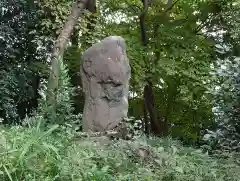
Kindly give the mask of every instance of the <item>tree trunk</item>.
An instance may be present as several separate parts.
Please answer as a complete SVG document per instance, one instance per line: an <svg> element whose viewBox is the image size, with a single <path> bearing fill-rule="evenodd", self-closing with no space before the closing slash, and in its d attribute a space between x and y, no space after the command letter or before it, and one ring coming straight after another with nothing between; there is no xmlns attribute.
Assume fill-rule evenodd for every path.
<svg viewBox="0 0 240 181"><path fill-rule="evenodd" d="M74 105L74 113L77 114L81 113L83 112L84 102L84 95L83 91L78 87L82 87L81 83L81 79L79 73L79 66L80 62L81 61L77 60L79 62L71 62L75 65L77 65L77 68L71 71L74 71L73 75L71 77L71 82L74 87L77 88L74 97L73 95ZM95 14L97 10L96 7L96 0L88 0L88 1L86 4L86 9L91 13L92 13L88 19L87 29L88 31L84 34L80 40L81 42L81 46L85 47L84 48L84 49L90 47L91 45L91 43L89 43L85 40L87 39L91 39L92 38L92 34L94 30L96 23L96 18L93 14L94 12ZM79 31L75 29L73 34L71 38L72 46L78 48L79 43L78 40L79 39L78 35Z"/></svg>
<svg viewBox="0 0 240 181"><path fill-rule="evenodd" d="M152 133L157 136L161 136L165 135L162 133L164 132L163 128L163 124L161 124L162 122L160 118L157 114L156 105L155 107L154 98L152 83L151 82L147 82L149 83L144 87L144 102L146 107L149 114L150 119L150 123L151 133Z"/></svg>
<svg viewBox="0 0 240 181"><path fill-rule="evenodd" d="M143 123L144 127L144 133L147 135L151 134L150 133L149 125L148 114L147 104L145 103L146 99L145 101L145 96L144 94L143 103L144 117Z"/></svg>
<svg viewBox="0 0 240 181"><path fill-rule="evenodd" d="M88 0L78 0L77 2L73 3L71 14L69 16L62 30L55 43L53 50L51 61L51 71L49 76L48 89L48 100L49 104L53 106L54 110L55 109L56 101L56 94L58 89L59 83L59 72L60 74L59 60L61 60L63 56L64 50L68 42L69 38L72 33L74 28L78 21L78 20L84 9Z"/></svg>
<svg viewBox="0 0 240 181"><path fill-rule="evenodd" d="M74 114L78 114L83 112L84 100L84 96L83 91L78 87L81 87L81 78L79 74L79 72L80 60L74 58L73 60L69 61L66 62L71 69L70 71L71 83L75 90L73 97L72 96L74 109ZM74 30L73 34L71 37L71 38L72 45L71 50L72 48L74 53L79 51L79 30L75 29ZM73 51L70 51L70 57L72 52Z"/></svg>
<svg viewBox="0 0 240 181"><path fill-rule="evenodd" d="M154 103L153 86L151 80L151 78L147 77L147 83L144 88L143 98L144 100L144 116L145 128L145 132L149 131L148 124L149 124L148 115L149 113L150 123L151 133L158 136L163 135L163 132L159 119L158 119L156 107ZM140 16L139 17L140 24L141 36L142 43L145 48L145 53L147 53L148 42L147 33L146 35L145 21L148 10L148 0L142 0L143 6L143 10ZM147 66L147 55L143 57L146 64Z"/></svg>

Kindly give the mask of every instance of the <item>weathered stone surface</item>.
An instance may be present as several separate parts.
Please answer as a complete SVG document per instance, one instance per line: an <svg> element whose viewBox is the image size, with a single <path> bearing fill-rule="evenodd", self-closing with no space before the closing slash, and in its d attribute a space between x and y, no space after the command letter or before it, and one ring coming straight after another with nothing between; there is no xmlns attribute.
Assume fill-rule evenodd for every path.
<svg viewBox="0 0 240 181"><path fill-rule="evenodd" d="M110 36L95 44L88 49L83 53L83 60L80 68L80 72L82 81L83 90L85 94L85 101L83 117L83 131L98 131L100 132L112 129L119 124L124 117L127 117L128 107L128 100L129 82L131 71L128 59L126 53L126 47L125 42L123 38L119 36Z"/></svg>

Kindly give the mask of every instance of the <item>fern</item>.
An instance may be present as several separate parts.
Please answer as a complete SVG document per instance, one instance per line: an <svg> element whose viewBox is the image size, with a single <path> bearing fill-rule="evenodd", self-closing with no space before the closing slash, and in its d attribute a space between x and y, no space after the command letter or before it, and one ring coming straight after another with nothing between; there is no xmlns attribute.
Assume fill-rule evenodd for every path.
<svg viewBox="0 0 240 181"><path fill-rule="evenodd" d="M81 115L74 115L73 111L74 111L73 103L71 99L71 96L73 96L74 90L70 83L70 78L68 75L68 70L66 66L64 64L62 60L59 60L60 74L59 86L56 97L56 106L53 113L53 110L52 105L49 105L46 99L47 91L46 82L43 82L40 89L39 94L41 95L41 99L39 101L39 106L37 112L35 112L33 117L25 119L25 124L35 125L39 123L40 120L42 126L46 126L54 124L70 127L78 130L81 122Z"/></svg>

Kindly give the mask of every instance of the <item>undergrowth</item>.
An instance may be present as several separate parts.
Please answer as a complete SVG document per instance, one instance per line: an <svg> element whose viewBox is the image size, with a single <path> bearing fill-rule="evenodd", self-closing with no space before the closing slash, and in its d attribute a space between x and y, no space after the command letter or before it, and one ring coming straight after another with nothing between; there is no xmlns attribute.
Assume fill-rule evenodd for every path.
<svg viewBox="0 0 240 181"><path fill-rule="evenodd" d="M73 109L70 97L72 91L67 74L67 68L61 63L60 68L61 72L60 87L57 96L57 108L55 113L51 112L52 109L46 103L44 90L41 99L39 108L34 115L24 120L24 127L19 126L3 127L0 126L0 181L103 181L240 181L240 168L230 157L227 159L213 158L196 149L183 147L180 143L170 139L165 139L140 137L136 137L134 141L127 141L119 140L111 141L103 138L77 138L74 134L81 124L81 115L73 115ZM47 127L41 126L46 124Z"/></svg>
<svg viewBox="0 0 240 181"><path fill-rule="evenodd" d="M198 150L191 148L185 148L179 143L173 140L169 139L148 138L142 137L134 141L125 141L121 140L104 142L99 140L92 140L89 138L76 138L66 132L62 131L60 127L55 126L44 132L36 127L30 128L16 127L0 127L0 180L7 181L18 181L22 180L27 181L101 181L131 181L135 180L144 181L231 181L240 181L240 166L235 164L230 160L223 160L212 158ZM141 157L143 150L148 156Z"/></svg>

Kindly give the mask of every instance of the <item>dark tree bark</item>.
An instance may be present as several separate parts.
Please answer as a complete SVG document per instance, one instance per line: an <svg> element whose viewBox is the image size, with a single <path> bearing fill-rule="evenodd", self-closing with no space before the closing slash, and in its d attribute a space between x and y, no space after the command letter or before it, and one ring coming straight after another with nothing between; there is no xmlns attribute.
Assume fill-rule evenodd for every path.
<svg viewBox="0 0 240 181"><path fill-rule="evenodd" d="M143 124L142 124L144 128L145 129L143 129L145 134L148 135L150 134L149 121L148 117L147 104L145 98L146 95L144 93L143 101L143 105L144 115ZM144 89L145 91L145 88Z"/></svg>
<svg viewBox="0 0 240 181"><path fill-rule="evenodd" d="M32 93L34 94L32 98L29 103L29 105L28 114L32 112L32 110L37 109L38 105L38 100L40 97L38 90L39 90L40 82L40 75L37 73L36 72L32 80L32 84L31 85L34 92Z"/></svg>
<svg viewBox="0 0 240 181"><path fill-rule="evenodd" d="M74 114L77 114L82 113L84 104L84 95L81 89L79 89L79 86L81 86L81 79L79 73L80 60L78 59L66 62L71 69L71 75L70 73L71 79L71 83L75 89L75 91L73 97L72 96L74 109ZM79 47L79 33L78 29L74 29L74 31L71 37L72 46L71 49L73 49L73 52L78 51ZM71 50L70 53L72 52Z"/></svg>
<svg viewBox="0 0 240 181"><path fill-rule="evenodd" d="M40 83L40 77L38 73L34 73L36 74L31 77L31 83L28 85L30 86L29 88L33 90L32 95L31 95L28 97L25 98L27 99L21 102L17 105L17 110L20 120L23 120L26 116L27 115L31 114L33 110L37 109L38 103L38 98L40 97L38 92Z"/></svg>
<svg viewBox="0 0 240 181"><path fill-rule="evenodd" d="M71 70L75 72L73 74L71 77L71 81L72 85L77 89L73 98L74 102L74 113L76 114L81 113L83 112L84 104L84 94L80 87L82 87L81 83L81 79L79 73L79 67L75 68L77 69ZM96 0L88 0L88 2L86 4L86 9L91 13L92 13L88 18L88 22L87 27L88 31L82 36L80 40L82 44L80 45L83 46L85 47L83 48L87 48L91 46L91 43L86 42L86 39L91 39L92 37L92 32L94 31L96 23L96 18L93 14L96 13L97 10L96 5ZM79 43L78 39L79 39L78 33L79 33L77 29L75 29L73 34L71 38L72 46L78 48ZM79 65L81 61L77 60L79 62L73 62L74 64Z"/></svg>
<svg viewBox="0 0 240 181"><path fill-rule="evenodd" d="M72 40L70 40L72 44L72 46L74 46L78 47L79 45L79 40L78 42L79 37L79 33L78 29L75 28L73 31L71 38L70 39Z"/></svg>
<svg viewBox="0 0 240 181"><path fill-rule="evenodd" d="M94 13L96 13L96 0L88 0L87 5L86 3L86 8L89 12Z"/></svg>
<svg viewBox="0 0 240 181"><path fill-rule="evenodd" d="M141 38L142 42L144 47L147 48L148 43L147 32L146 34L145 20L147 15L148 9L148 0L142 0L143 5L143 7L144 5L143 10L139 17L140 24Z"/></svg>
<svg viewBox="0 0 240 181"><path fill-rule="evenodd" d="M164 119L157 111L157 109L154 102L154 97L153 86L151 81L151 77L147 77L146 82L147 80L147 83L144 88L144 92L143 96L144 100L144 114L145 126L149 123L148 117L149 115L150 121L151 132L156 135L161 136L167 136L168 132L168 124L167 119ZM147 53L148 40L145 25L145 21L148 10L149 3L148 0L141 0L143 4L143 10L140 16L139 15L140 25L142 43L145 48ZM163 16L168 16L168 13L179 0L176 0L174 3L173 0L168 0L166 7L163 13ZM156 52L156 61L158 61L160 57L160 52ZM158 24L155 28L154 33L157 33L157 31L159 27L159 25ZM145 127L145 132L145 133L149 133L149 128ZM147 56L143 58L145 58L145 61L147 61Z"/></svg>
<svg viewBox="0 0 240 181"><path fill-rule="evenodd" d="M51 60L51 69L52 69L49 76L48 89L48 100L49 104L53 106L54 109L56 102L56 93L58 89L59 79L59 59L61 59L63 55L66 46L76 24L77 24L78 20L87 4L88 0L77 0L77 1L73 3L71 14L69 16L62 30L55 43Z"/></svg>
<svg viewBox="0 0 240 181"><path fill-rule="evenodd" d="M159 135L157 136L163 135L163 131L161 126L160 124L160 120L158 119L156 107L154 103L154 97L153 90L153 86L151 81L151 77L147 77L147 83L144 88L143 98L144 100L144 117L145 127L145 133L148 134L149 132L149 126L148 128L149 122L148 115L150 119L150 126L151 130L150 131L155 135ZM143 10L139 17L140 24L141 36L142 43L145 48L146 52L147 52L148 41L145 24L145 21L148 10L148 6L149 6L148 0L142 0L143 6ZM147 62L147 55L144 57L146 62Z"/></svg>
<svg viewBox="0 0 240 181"><path fill-rule="evenodd" d="M150 124L151 132L152 133L157 136L163 136L163 131L164 133L163 126L159 123L161 123L159 118L157 114L157 110L154 101L153 87L151 82L147 82L149 83L144 87L144 100L145 106L147 109L149 116L150 120Z"/></svg>

